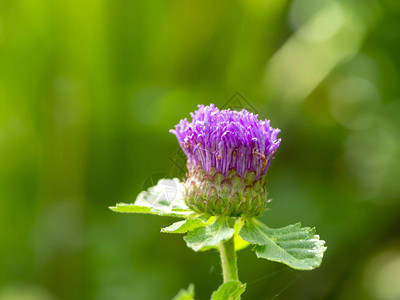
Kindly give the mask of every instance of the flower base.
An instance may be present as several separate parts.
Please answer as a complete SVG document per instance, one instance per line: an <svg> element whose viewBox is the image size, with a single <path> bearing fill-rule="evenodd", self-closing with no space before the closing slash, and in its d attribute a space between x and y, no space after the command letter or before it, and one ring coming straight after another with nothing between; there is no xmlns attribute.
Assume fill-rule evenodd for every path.
<svg viewBox="0 0 400 300"><path fill-rule="evenodd" d="M189 172L187 180L185 182L185 197L186 205L191 209L199 213L205 213L216 216L226 216L237 217L241 216L248 217L256 217L260 215L265 211L268 200L267 201L266 180L264 175L257 179L254 171L245 171L244 176L239 176L235 170L229 170L226 176L212 168L208 175L202 168L198 168Z"/></svg>

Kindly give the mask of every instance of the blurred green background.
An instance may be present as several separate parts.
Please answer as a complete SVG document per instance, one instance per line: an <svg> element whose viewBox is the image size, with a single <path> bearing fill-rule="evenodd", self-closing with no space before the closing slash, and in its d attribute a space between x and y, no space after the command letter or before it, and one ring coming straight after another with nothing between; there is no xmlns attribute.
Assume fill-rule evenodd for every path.
<svg viewBox="0 0 400 300"><path fill-rule="evenodd" d="M178 147L177 139L167 131L201 104L213 103L221 107L231 98L230 106L248 102L261 117L271 119L273 126L281 128L282 145L269 171L270 210L264 214L263 221L273 228L301 221L304 226L315 226L328 247L322 267L312 272L293 271L277 263L260 260L247 248L239 253L240 278L249 285L242 299L400 299L400 4L398 0L279 0L201 1L181 0L115 1L2 0L0 8L0 299L169 299L191 282L195 283L198 299L206 299L222 280L218 252L195 253L187 248L181 236L161 234L159 228L171 224L174 219L112 213L107 207L118 202L132 202L151 177L161 173L180 177L180 171L171 164Z"/></svg>

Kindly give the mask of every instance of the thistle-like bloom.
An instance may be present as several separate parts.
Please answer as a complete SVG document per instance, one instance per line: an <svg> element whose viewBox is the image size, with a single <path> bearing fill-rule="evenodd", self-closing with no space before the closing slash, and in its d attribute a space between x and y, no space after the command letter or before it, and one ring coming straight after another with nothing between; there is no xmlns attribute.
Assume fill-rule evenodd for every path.
<svg viewBox="0 0 400 300"><path fill-rule="evenodd" d="M276 138L280 130L272 128L268 120L258 120L258 116L246 111L220 110L212 104L208 106L200 105L196 112L191 113L192 121L183 120L170 132L175 134L183 151L187 156L188 175L185 184L185 201L190 208L200 213L208 213L212 215L245 216L258 216L265 210L267 202L267 195L265 185L265 175L281 140Z"/></svg>

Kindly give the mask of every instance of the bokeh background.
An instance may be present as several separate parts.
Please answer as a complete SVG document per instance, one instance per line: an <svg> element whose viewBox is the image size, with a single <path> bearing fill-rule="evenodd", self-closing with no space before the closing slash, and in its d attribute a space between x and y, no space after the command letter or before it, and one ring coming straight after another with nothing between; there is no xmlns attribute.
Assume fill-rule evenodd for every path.
<svg viewBox="0 0 400 300"><path fill-rule="evenodd" d="M181 177L181 171L174 164L178 147L176 139L168 131L200 103L252 108L263 118L271 119L273 126L281 128L282 144L268 175L268 185L272 202L262 220L273 228L301 221L304 226L315 226L328 247L322 266L313 272L294 271L276 263L260 260L248 248L239 253L240 278L249 285L242 299L400 299L400 4L398 0L279 0L195 1L51 0L8 0L0 3L0 299L44 300L51 299L170 299L182 288L195 282L197 299L207 299L221 281L218 252L195 253L187 248L181 236L161 234L159 230L175 220L167 218L112 213L107 207L118 202L133 202L137 194L154 179L164 175Z"/></svg>

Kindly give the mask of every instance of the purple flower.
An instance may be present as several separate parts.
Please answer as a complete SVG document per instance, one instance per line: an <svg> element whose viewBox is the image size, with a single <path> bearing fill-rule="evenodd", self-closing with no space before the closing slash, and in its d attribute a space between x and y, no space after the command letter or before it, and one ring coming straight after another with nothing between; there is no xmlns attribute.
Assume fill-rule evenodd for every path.
<svg viewBox="0 0 400 300"><path fill-rule="evenodd" d="M272 128L269 120L258 120L258 116L248 112L244 108L241 112L228 109L221 111L211 103L209 106L199 105L199 109L195 112L191 114L192 118L192 122L188 122L186 118L176 125L176 130L170 130L170 132L176 135L180 145L188 158L188 170L200 167L209 173L212 166L226 176L229 170L234 169L242 177L246 170L254 171L257 178L265 174L281 141L277 136L280 130Z"/></svg>
<svg viewBox="0 0 400 300"><path fill-rule="evenodd" d="M269 120L258 120L258 116L246 111L220 110L212 104L208 106L198 105L199 109L191 115L193 120L189 122L186 118L180 122L171 133L175 134L183 151L187 155L188 177L185 182L185 202L192 209L200 213L208 213L214 215L245 216L258 216L264 211L267 203L265 183L265 175L281 140L276 138L280 130L272 128Z"/></svg>

